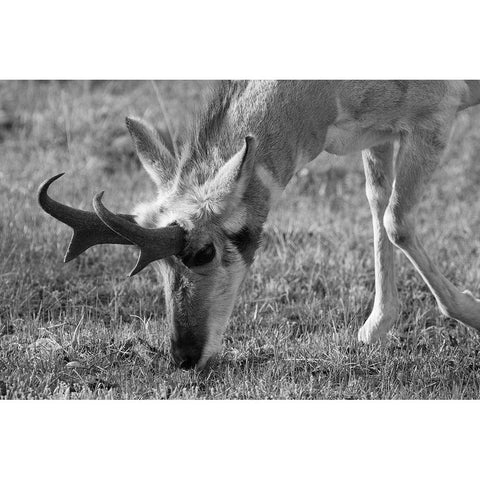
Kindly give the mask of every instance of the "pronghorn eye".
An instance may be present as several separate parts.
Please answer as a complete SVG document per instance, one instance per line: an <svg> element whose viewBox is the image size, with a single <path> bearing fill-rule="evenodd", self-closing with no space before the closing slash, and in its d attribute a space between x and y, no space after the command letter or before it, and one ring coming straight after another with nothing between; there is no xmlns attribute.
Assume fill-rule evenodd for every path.
<svg viewBox="0 0 480 480"><path fill-rule="evenodd" d="M181 257L182 262L188 267L202 266L212 261L216 254L215 248L213 244L209 244L194 254L196 255L188 254Z"/></svg>
<svg viewBox="0 0 480 480"><path fill-rule="evenodd" d="M203 265L212 261L215 256L215 248L213 244L209 244L196 253L192 260L192 266L199 266Z"/></svg>

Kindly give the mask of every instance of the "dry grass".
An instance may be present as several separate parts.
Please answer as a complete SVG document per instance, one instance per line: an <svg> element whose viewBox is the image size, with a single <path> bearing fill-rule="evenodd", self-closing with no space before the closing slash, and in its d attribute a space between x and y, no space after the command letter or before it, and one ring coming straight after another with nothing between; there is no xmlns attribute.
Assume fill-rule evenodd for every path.
<svg viewBox="0 0 480 480"><path fill-rule="evenodd" d="M156 95L149 82L1 82L0 87L0 197L3 206L0 227L0 396L15 398L476 398L480 386L479 334L441 316L430 293L406 259L397 255L399 291L403 307L401 318L385 346L366 347L356 344L356 333L372 307L374 278L371 225L359 156L345 159L327 158L293 181L269 219L263 245L245 284L226 335L224 351L208 374L180 371L171 366L168 355L168 326L164 324L163 293L153 267L132 280L125 277L134 261L135 252L127 247L97 246L67 266L61 263L70 231L40 211L34 196L40 181L62 170L69 173L53 187L55 197L87 209L94 193L106 189L106 204L128 212L134 202L150 197L153 190L136 159L123 122L126 114L139 114L166 132ZM419 211L419 227L423 240L444 273L456 284L480 294L480 160L480 108L460 116L442 169L437 172ZM158 87L175 130L181 129L204 96L206 84L197 82L158 82ZM31 345L40 339L51 347L47 353Z"/></svg>

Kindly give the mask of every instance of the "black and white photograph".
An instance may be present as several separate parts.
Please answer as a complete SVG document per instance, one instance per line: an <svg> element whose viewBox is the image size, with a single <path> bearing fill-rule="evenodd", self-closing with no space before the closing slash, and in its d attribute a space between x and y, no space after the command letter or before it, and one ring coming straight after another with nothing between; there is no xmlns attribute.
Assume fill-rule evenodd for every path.
<svg viewBox="0 0 480 480"><path fill-rule="evenodd" d="M2 394L8 398L215 399L399 399L477 398L480 377L478 339L480 325L479 264L480 106L480 81L360 81L292 80L154 81L3 81L1 85L3 227L2 244Z"/></svg>
<svg viewBox="0 0 480 480"><path fill-rule="evenodd" d="M357 32L354 11L366 13L360 5L352 8L349 27L329 26L343 41L322 41L311 55L313 33L305 43L270 25L279 41L249 37L263 26L251 3L231 8L237 23L222 22L205 6L185 7L186 26L151 49L157 10L144 10L140 24L125 11L109 37L100 17L81 8L64 23L60 13L45 16L56 25L52 30L35 23L33 10L15 54L7 51L9 69L0 78L0 417L20 420L23 427L9 426L16 444L33 430L42 451L50 441L41 439L43 431L80 456L91 440L92 455L102 446L94 431L109 433L112 442L127 438L169 468L169 448L191 460L183 477L175 456L173 477L229 478L228 470L202 465L219 455L212 444L231 438L242 458L250 441L255 462L267 460L260 452L270 444L279 460L288 458L287 442L305 439L303 455L311 457L336 446L347 455L353 447L348 478L356 474L355 463L368 478L406 478L409 466L391 476L383 467L377 477L363 463L374 450L387 449L382 461L391 462L387 434L415 450L415 461L422 462L419 446L427 443L437 450L442 438L465 438L458 429L469 422L476 432L480 386L480 74L456 66L453 50L431 46L415 57L415 39L411 54L379 40L378 49L354 45L363 31L369 42L378 37L366 20ZM345 478L334 470L311 469L310 460L272 469L243 470L241 477L292 478ZM111 474L114 478L151 476L141 461ZM421 24L414 12L402 11L397 19L410 19L411 34L420 37ZM204 13L211 25L192 32L197 13ZM467 462L460 471L445 466L444 474L466 475ZM67 439L84 425L84 431L70 448ZM272 4L260 12L267 17L281 8ZM124 446L114 450L118 459L129 457ZM88 37L84 56L78 31ZM366 430L365 453L356 450ZM72 26L72 45L61 40ZM315 22L289 7L311 27ZM355 50L350 65L342 52ZM376 64L371 74L357 65ZM417 469L417 474L426 479L430 470ZM43 15L47 10L37 4L34 11ZM306 72L299 64L300 59L312 68ZM388 25L372 22L384 33ZM262 432L274 440L261 442ZM460 410L466 417L453 421Z"/></svg>

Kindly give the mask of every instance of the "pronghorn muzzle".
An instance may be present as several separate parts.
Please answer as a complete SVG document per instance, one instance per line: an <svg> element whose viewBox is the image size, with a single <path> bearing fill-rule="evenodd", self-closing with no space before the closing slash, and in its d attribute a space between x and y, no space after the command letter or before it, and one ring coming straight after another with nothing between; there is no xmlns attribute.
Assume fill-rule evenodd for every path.
<svg viewBox="0 0 480 480"><path fill-rule="evenodd" d="M79 210L60 203L52 199L47 192L50 185L65 173L61 173L43 182L38 191L38 201L43 210L58 220L71 227L74 231L64 259L65 263L75 258L92 246L99 244L113 244L134 245L140 248L140 253L136 265L129 275L135 275L153 261L178 254L183 251L185 240L185 232L180 226L176 225L155 229L150 229L142 227L136 223L133 215L119 214L114 214L103 205L102 200L103 192L96 195L93 201L94 212Z"/></svg>

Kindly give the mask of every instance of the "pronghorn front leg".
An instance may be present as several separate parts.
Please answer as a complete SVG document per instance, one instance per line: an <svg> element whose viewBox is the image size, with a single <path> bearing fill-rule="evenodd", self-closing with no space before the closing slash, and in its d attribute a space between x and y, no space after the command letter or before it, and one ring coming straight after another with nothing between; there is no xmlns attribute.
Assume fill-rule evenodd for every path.
<svg viewBox="0 0 480 480"><path fill-rule="evenodd" d="M389 201L392 189L393 169L393 146L391 142L383 145L377 146L362 152L366 181L366 193L371 210L373 227L375 266L375 297L373 309L367 320L358 332L358 339L366 344L383 338L396 320L398 315L398 301L394 271L394 255L393 246L388 237L383 224L383 217Z"/></svg>
<svg viewBox="0 0 480 480"><path fill-rule="evenodd" d="M397 162L397 170L391 198L384 219L385 227L391 241L402 250L419 272L434 295L441 311L445 315L480 330L480 301L475 299L471 293L467 291L461 292L449 281L444 277L429 257L416 235L413 214L415 205L423 193L426 181L433 171L443 151L450 128L449 124L442 127L438 126L424 130L418 128L405 136L402 140Z"/></svg>

